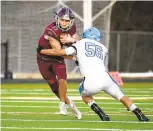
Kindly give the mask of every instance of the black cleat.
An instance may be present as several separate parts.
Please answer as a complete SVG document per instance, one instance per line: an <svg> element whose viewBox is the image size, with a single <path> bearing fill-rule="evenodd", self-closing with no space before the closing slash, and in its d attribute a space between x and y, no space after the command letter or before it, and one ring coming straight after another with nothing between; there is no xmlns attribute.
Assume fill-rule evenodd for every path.
<svg viewBox="0 0 153 131"><path fill-rule="evenodd" d="M136 108L137 109L133 110L133 112L137 117L139 121L149 121L149 119L143 114L142 113L140 109Z"/></svg>
<svg viewBox="0 0 153 131"><path fill-rule="evenodd" d="M105 112L99 111L101 112L97 113L103 122L104 121L110 121L110 120L109 116L104 113Z"/></svg>
<svg viewBox="0 0 153 131"><path fill-rule="evenodd" d="M97 115L98 113L98 115L102 121L110 121L110 120L109 116L104 113L104 112L97 104L93 103L91 106L91 108Z"/></svg>

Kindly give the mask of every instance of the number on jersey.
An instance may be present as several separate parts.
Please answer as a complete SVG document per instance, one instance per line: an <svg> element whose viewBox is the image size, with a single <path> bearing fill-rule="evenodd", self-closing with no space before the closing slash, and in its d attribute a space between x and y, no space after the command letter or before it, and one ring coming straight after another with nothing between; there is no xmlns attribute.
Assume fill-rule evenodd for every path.
<svg viewBox="0 0 153 131"><path fill-rule="evenodd" d="M99 46L94 44L95 43L90 42L86 42L85 45L85 51L86 49L85 55L88 57L95 57L95 56L101 59L102 61L103 59L103 53L102 55L103 50L102 47Z"/></svg>

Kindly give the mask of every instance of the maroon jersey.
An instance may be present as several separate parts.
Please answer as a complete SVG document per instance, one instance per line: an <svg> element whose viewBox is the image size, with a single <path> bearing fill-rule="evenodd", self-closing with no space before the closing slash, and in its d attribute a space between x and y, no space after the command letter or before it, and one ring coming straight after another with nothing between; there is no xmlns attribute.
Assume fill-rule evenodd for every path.
<svg viewBox="0 0 153 131"><path fill-rule="evenodd" d="M65 32L61 30L56 26L56 22L52 22L54 23L50 24L46 27L44 32L42 36L40 37L39 42L39 46L43 47L45 49L50 49L51 47L48 39L47 41L44 37L44 35L48 35L58 40L59 42L60 40L60 34ZM72 37L76 32L76 27L75 23L74 23L71 29L69 29L66 33L70 34ZM58 59L59 61L59 57L61 59L63 59L63 57L53 56L49 56L40 54L42 55L39 55L47 59Z"/></svg>
<svg viewBox="0 0 153 131"><path fill-rule="evenodd" d="M39 41L39 45L45 48L46 49L50 49L51 47L49 41L44 38L44 36L45 34L50 36L58 40L60 40L60 34L65 32L61 30L57 27L56 26L56 22L53 23L48 25L45 30L43 34L40 38ZM71 35L72 37L76 32L76 27L74 23L72 27L72 28L65 33L67 33Z"/></svg>

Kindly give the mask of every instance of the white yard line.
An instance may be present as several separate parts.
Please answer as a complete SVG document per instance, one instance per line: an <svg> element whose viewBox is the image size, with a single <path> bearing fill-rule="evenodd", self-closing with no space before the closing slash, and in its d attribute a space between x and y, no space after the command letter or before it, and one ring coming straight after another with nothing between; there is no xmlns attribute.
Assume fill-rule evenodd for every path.
<svg viewBox="0 0 153 131"><path fill-rule="evenodd" d="M14 107L17 108L26 108L24 107L29 108L45 108L43 109L48 108L55 108L55 109L59 107L57 106L28 106L24 105L26 106L14 105L1 105L1 107L5 107L14 108ZM109 107L111 108L107 107L103 107L103 109L116 110L116 109L119 110L127 110L125 108L121 108L115 107L116 108ZM88 106L84 107L80 106L82 107L78 106L76 106L80 109L89 109L89 107ZM153 109L149 108L144 108L147 110L149 110L153 111Z"/></svg>
<svg viewBox="0 0 153 131"><path fill-rule="evenodd" d="M145 129L141 130L139 130L135 129L137 130L133 129L123 129L115 128L117 129L109 128L43 128L39 127L41 128L35 127L0 127L3 129L19 129L24 130L22 129L31 130L73 130L71 131L76 130L84 130L99 131L103 131L101 130L108 131L153 131L153 130L143 130Z"/></svg>
<svg viewBox="0 0 153 131"><path fill-rule="evenodd" d="M14 92L15 90L15 92L17 91L21 92L26 91L32 92L30 91L39 91L37 92L41 91L40 92L44 91L48 92L46 91L50 91L49 88L47 89L3 89L0 91L10 91Z"/></svg>
<svg viewBox="0 0 153 131"><path fill-rule="evenodd" d="M60 100L58 98L54 97L24 97L20 96L22 97L1 97L1 100L12 99L13 101L13 99L28 100ZM148 99L146 100L151 99L152 101L153 97L131 97L131 99L136 100L145 100ZM115 98L109 97L105 97L95 96L94 99L104 99L111 100ZM68 96L73 100L82 100L81 96Z"/></svg>
<svg viewBox="0 0 153 131"><path fill-rule="evenodd" d="M34 114L38 115L42 114L43 115L60 115L59 112L1 112L1 114L20 114L18 115L22 114L26 114L27 115L32 114L36 115ZM128 114L123 114L123 111L122 113L119 111L116 112L115 110L113 114L113 111L109 112L110 111L107 111L108 115L115 115L119 116L117 115L124 116L133 116L133 114L127 113ZM97 115L91 111L87 111L89 112L82 112L83 115L88 116L92 116L95 115L93 116ZM72 115L72 112L68 112L69 115ZM149 116L153 116L153 114L151 115L146 115ZM147 111L142 111L145 112Z"/></svg>
<svg viewBox="0 0 153 131"><path fill-rule="evenodd" d="M28 92L35 91L40 91L40 92L44 91L48 92L46 91L50 91L50 89L49 88L43 89L3 89L5 88L1 89L1 91L30 91ZM139 91L137 92L142 91L147 91L147 93L150 89L152 92L153 88L146 88L148 89L144 88L121 88L122 90L129 91ZM68 88L68 92L72 92L76 91L77 92L78 91L77 87L76 89L72 89Z"/></svg>
<svg viewBox="0 0 153 131"><path fill-rule="evenodd" d="M4 94L9 94L16 93L17 94L23 92L23 95L25 93L26 94L30 93L30 94L34 92L36 92L33 94L38 93L40 94L41 93L47 94L50 94L52 92L50 90L46 91L43 91L39 90L41 91L29 90L31 91L27 90L16 90L18 91L14 90L1 90L1 93ZM133 91L127 90L123 90L123 92L127 93L125 94L129 93L133 93L131 94L137 93L142 94L147 93L145 94L149 93L149 94L153 91L151 90L146 90L148 91L144 90L139 90ZM72 90L74 91L70 90L72 91L68 90L68 93L79 93L79 91L77 90Z"/></svg>
<svg viewBox="0 0 153 131"><path fill-rule="evenodd" d="M79 122L83 123L81 122L86 123L96 123L94 122L99 123L138 123L145 124L149 124L153 123L153 122L146 122L132 121L100 121L86 120L42 120L30 119L24 120L26 119L2 119L0 120L11 121L17 121L32 122L73 122L71 123L76 122L78 123Z"/></svg>
<svg viewBox="0 0 153 131"><path fill-rule="evenodd" d="M2 100L1 103L59 103L59 101L55 101L45 100ZM119 102L95 102L98 104L113 105L123 105ZM152 102L147 102L143 103L145 102L141 103L142 102L138 103L140 102L135 102L135 104L146 105L152 104ZM75 101L75 103L81 103L82 104L83 103L84 104L83 100L82 102L80 101Z"/></svg>
<svg viewBox="0 0 153 131"><path fill-rule="evenodd" d="M31 94L45 95L47 94L48 95L52 95L52 92L45 92L47 93L41 92L23 92L25 93L21 92L3 92L0 94L28 94L26 95ZM77 93L76 92L76 94L77 94Z"/></svg>
<svg viewBox="0 0 153 131"><path fill-rule="evenodd" d="M41 96L40 95L46 96L50 96L53 94L50 92L46 93L40 92L42 93L38 92L23 92L25 93L21 92L3 92L1 93L2 95L5 94L15 95L13 94L22 95L37 95ZM138 95L134 94L133 95L131 94L127 94L126 92L126 95L130 97L141 96L141 94L136 94ZM67 93L70 95L76 96L80 96L79 93L80 92L75 92L77 93ZM152 92L147 92L150 94L143 94L143 97L147 97L145 96L149 97L153 96L151 93ZM100 94L99 93L99 95L100 95ZM102 95L103 95L103 94L102 93Z"/></svg>

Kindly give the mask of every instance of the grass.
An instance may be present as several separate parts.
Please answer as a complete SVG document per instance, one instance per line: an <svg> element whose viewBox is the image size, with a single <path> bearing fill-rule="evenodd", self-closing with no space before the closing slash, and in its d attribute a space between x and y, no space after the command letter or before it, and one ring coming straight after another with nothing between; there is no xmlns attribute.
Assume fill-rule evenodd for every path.
<svg viewBox="0 0 153 131"><path fill-rule="evenodd" d="M110 122L105 122L100 120L98 116L84 103L80 98L77 87L79 86L79 83L69 83L68 86L68 95L73 98L77 106L84 116L81 120L77 120L72 114L70 109L68 108L68 116L62 116L58 114L58 107L59 101L50 90L47 84L2 84L1 87L1 131L37 131L54 130L58 131L69 130L73 131L74 130L93 131L97 130L112 131L120 131L124 130L135 131L139 130L144 131L153 131L153 83L125 83L122 89L124 93L128 96L133 99L137 106L142 109L143 113L149 117L150 121L148 122L139 122L132 112L128 112L123 105L106 94L102 92L94 96L96 101L99 106L103 108L106 113L110 116L111 120Z"/></svg>

